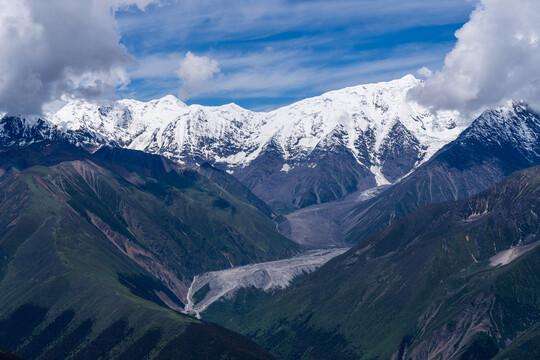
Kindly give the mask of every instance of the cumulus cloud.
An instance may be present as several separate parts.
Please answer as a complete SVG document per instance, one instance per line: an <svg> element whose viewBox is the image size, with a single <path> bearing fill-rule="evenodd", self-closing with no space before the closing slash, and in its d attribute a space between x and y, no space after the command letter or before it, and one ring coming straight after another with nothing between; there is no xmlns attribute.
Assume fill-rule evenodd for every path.
<svg viewBox="0 0 540 360"><path fill-rule="evenodd" d="M423 78L429 78L434 75L433 74L432 70L424 66L425 67L420 68L417 72L418 75Z"/></svg>
<svg viewBox="0 0 540 360"><path fill-rule="evenodd" d="M540 3L536 0L481 0L477 7L472 13L470 19L456 34L458 41L453 50L446 56L443 68L427 78L425 85L412 94L417 101L436 108L458 109L468 113L489 106L493 106L507 99L524 100L538 105L540 101ZM430 75L425 69L422 74Z"/></svg>
<svg viewBox="0 0 540 360"><path fill-rule="evenodd" d="M87 0L83 1L61 0L0 0L0 48L2 52L0 59L0 110L18 114L40 114L43 105L64 95L92 97L111 91L129 81L124 69L135 61L120 43L120 37L114 15L117 10L130 5L134 5L143 8L153 0Z"/></svg>
<svg viewBox="0 0 540 360"><path fill-rule="evenodd" d="M197 56L190 52L187 52L185 57L179 61L179 67L176 72L182 81L183 83L179 93L179 98L183 100L187 99L191 95L196 94L200 92L205 81L213 77L215 74L220 72L219 64L217 60L211 59L206 56Z"/></svg>

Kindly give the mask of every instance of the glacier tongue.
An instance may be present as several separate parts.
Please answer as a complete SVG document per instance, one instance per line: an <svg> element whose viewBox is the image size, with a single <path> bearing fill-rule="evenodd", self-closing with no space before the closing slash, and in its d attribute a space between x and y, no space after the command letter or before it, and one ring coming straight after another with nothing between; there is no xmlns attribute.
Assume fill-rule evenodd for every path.
<svg viewBox="0 0 540 360"><path fill-rule="evenodd" d="M204 312L210 305L219 300L231 298L239 289L253 287L266 291L285 288L289 285L294 278L305 273L310 273L333 258L345 252L349 248L337 248L335 249L313 250L289 259L260 263L234 268L206 273L199 275L194 278L187 295L187 302L184 312L195 315L200 319L200 314ZM196 303L194 301L194 295L208 284L210 290L205 295L203 299Z"/></svg>

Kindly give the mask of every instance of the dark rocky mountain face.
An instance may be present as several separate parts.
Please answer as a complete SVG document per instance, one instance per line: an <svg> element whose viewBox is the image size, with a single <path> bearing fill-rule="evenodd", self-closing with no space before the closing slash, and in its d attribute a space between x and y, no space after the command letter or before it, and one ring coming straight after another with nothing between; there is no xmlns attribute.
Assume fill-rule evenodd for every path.
<svg viewBox="0 0 540 360"><path fill-rule="evenodd" d="M383 231L374 235L306 277L240 319L231 322L244 333L255 339L281 359L315 358L320 359L424 359L429 358L452 359L491 359L502 349L501 358L530 349L532 358L538 355L538 332L540 293L540 168L536 167L516 173L490 189L468 199L429 205L399 220Z"/></svg>
<svg viewBox="0 0 540 360"><path fill-rule="evenodd" d="M192 277L202 272L291 256L297 253L298 246L275 232L273 222L251 204L195 172L159 156L115 148L103 148L93 154L67 143L44 141L0 153L0 349L15 353L29 359L95 359L99 358L126 359L149 356L155 359L187 358L271 359L270 355L249 340L220 327L204 323L180 313L186 301L186 296Z"/></svg>
<svg viewBox="0 0 540 360"><path fill-rule="evenodd" d="M274 143L270 143L261 155L246 167L237 169L233 174L263 200L279 212L286 212L316 204L325 203L340 199L351 193L376 186L374 176L365 165L358 163L354 156L344 144L345 134L339 131L335 131L312 151L307 158L284 169L285 160L281 149Z"/></svg>
<svg viewBox="0 0 540 360"><path fill-rule="evenodd" d="M11 116L5 116L0 119L0 150L8 150L15 147L21 147L43 141L56 141L82 145L86 145L89 147L94 147L103 145L118 146L115 141L109 140L98 134L84 130L76 131L67 130L63 131L49 122L39 118L33 119L29 119Z"/></svg>
<svg viewBox="0 0 540 360"><path fill-rule="evenodd" d="M0 127L2 130L0 133L0 149L8 149L15 146L24 146L36 142L47 140L57 140L64 135L45 121L37 119L34 123L18 117L5 116L0 119Z"/></svg>
<svg viewBox="0 0 540 360"><path fill-rule="evenodd" d="M354 207L344 224L347 230L346 239L351 242L358 242L370 235L385 228L394 221L427 204L440 201L462 199L487 188L515 171L540 164L540 116L522 103L511 103L499 110L485 112L466 130L454 141L444 147L427 162L402 181L389 188L378 196Z"/></svg>
<svg viewBox="0 0 540 360"><path fill-rule="evenodd" d="M390 183L393 183L405 176L414 169L416 165L422 158L422 153L423 147L414 136L401 122L397 121L393 126L390 131L387 138L383 142L380 149L381 157L381 172Z"/></svg>
<svg viewBox="0 0 540 360"><path fill-rule="evenodd" d="M353 152L349 145L349 134L342 126L338 126L307 155L297 160L287 161L282 149L277 142L270 142L258 157L246 166L234 168L234 175L262 199L279 212L288 212L313 205L327 203L342 199L351 194L373 188L379 185L394 183L414 170L424 157L427 146L422 144L399 120L395 120L390 130L378 148L376 146L376 135L374 129L368 128L364 131L357 129L358 137L355 142ZM373 167L380 168L380 175L374 174Z"/></svg>

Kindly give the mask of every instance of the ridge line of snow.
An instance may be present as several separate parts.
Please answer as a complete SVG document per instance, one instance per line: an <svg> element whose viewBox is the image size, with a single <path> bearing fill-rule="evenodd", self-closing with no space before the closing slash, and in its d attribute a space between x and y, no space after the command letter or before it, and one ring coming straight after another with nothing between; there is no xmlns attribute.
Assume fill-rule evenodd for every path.
<svg viewBox="0 0 540 360"><path fill-rule="evenodd" d="M386 184L387 180L380 171L382 146L400 146L388 138L392 128L398 121L420 144L421 163L447 143L455 139L463 131L461 127L449 128L448 123L457 121L458 113L449 111L433 114L427 109L409 100L406 95L409 90L424 83L410 74L396 80L360 85L329 91L268 112L256 112L245 109L233 103L218 106L186 105L173 95L145 102L129 99L124 99L103 107L80 100L73 100L57 112L48 116L47 120L63 131L79 131L99 136L127 148L163 155L181 162L190 159L197 158L219 164L232 171L237 167L244 167L260 156L271 141L277 146L286 162L293 168L308 157L316 148L343 145L361 166L371 170L378 184ZM365 159L365 151L370 152Z"/></svg>

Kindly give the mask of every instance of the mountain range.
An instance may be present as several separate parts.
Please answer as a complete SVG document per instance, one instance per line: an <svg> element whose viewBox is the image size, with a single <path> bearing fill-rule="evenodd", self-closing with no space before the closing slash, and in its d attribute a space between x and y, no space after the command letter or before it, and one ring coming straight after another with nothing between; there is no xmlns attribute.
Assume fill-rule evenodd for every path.
<svg viewBox="0 0 540 360"><path fill-rule="evenodd" d="M193 170L186 169L164 158L136 151L104 147L92 154L69 143L45 141L0 152L0 308L2 312L0 323L0 348L30 359L95 359L99 358L116 359L150 356L154 359L215 357L220 354L232 359L268 359L272 357L253 343L223 328L203 323L181 313L186 303L187 290L194 275L202 272L292 256L298 252L298 245L278 234L271 219L247 201L233 195Z"/></svg>
<svg viewBox="0 0 540 360"><path fill-rule="evenodd" d="M540 165L540 115L523 102L510 101L500 108L486 111L470 124L455 111L433 112L410 99L407 91L423 83L410 75L394 81L337 90L266 113L249 111L233 104L216 107L184 104L172 95L145 103L126 99L103 105L74 100L55 113L39 117L3 116L0 125L0 349L31 359L81 359L168 358L293 359L428 359L526 358L538 343L538 204ZM355 246L350 250L314 252L290 259L304 249ZM257 343L203 319L214 320L253 339ZM335 258L316 271L323 262L314 253ZM201 315L202 321L185 313Z"/></svg>
<svg viewBox="0 0 540 360"><path fill-rule="evenodd" d="M401 182L387 189L384 193L353 208L345 216L344 227L351 227L345 231L347 241L355 243L368 236L383 229L397 219L427 204L441 201L463 199L489 187L516 171L540 164L540 116L525 104L511 101L499 109L486 111L453 141L441 149L427 162Z"/></svg>
<svg viewBox="0 0 540 360"><path fill-rule="evenodd" d="M74 143L99 146L108 144L165 156L188 166L207 163L233 174L259 197L278 211L289 211L311 205L340 199L351 193L398 181L428 159L444 145L456 138L464 128L458 113L446 111L435 114L406 97L410 89L420 85L421 81L410 75L390 82L358 86L331 92L266 113L253 112L232 104L216 107L188 106L172 95L146 103L130 100L123 100L104 106L81 101L72 101L57 112L32 121L19 119L4 127L3 138L18 138L19 143L31 141L38 136L52 138L64 136Z"/></svg>

